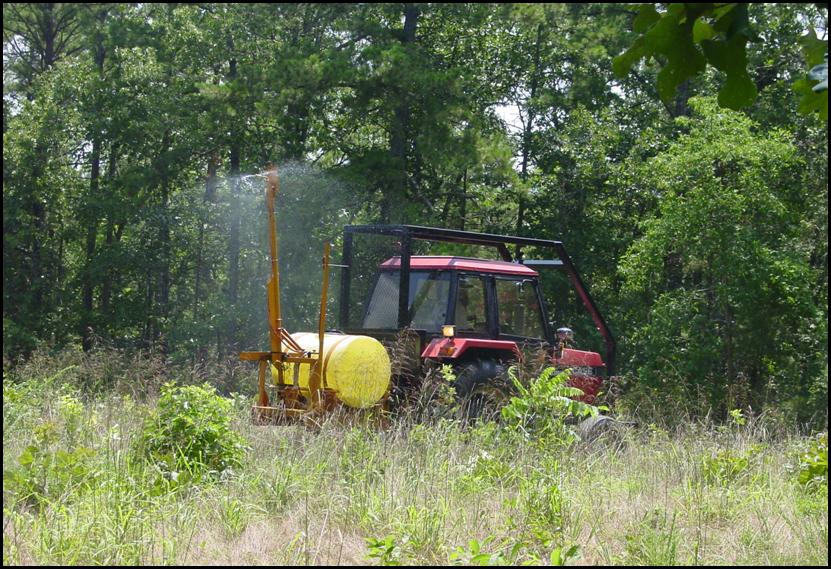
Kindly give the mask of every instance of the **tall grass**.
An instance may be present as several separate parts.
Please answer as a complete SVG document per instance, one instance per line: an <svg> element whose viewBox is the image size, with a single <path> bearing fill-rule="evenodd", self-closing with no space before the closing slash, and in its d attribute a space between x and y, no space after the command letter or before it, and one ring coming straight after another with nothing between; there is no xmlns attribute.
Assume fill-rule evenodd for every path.
<svg viewBox="0 0 831 569"><path fill-rule="evenodd" d="M145 361L142 394L125 388L125 377L137 383L140 363L105 382L98 375L106 366L100 361L43 360L4 378L4 564L282 564L293 565L537 563L604 564L827 564L827 482L807 485L798 483L799 456L808 442L795 432L771 431L763 417L721 425L697 421L672 430L658 424L644 425L594 442L566 445L519 436L492 422L469 426L443 419L424 421L401 419L383 427L344 416L330 415L315 432L301 427L256 427L249 423L248 397L234 397L232 425L249 446L243 466L217 477L181 484L164 477L149 461L137 460L134 452L146 418L155 409L159 384L173 378Z"/></svg>

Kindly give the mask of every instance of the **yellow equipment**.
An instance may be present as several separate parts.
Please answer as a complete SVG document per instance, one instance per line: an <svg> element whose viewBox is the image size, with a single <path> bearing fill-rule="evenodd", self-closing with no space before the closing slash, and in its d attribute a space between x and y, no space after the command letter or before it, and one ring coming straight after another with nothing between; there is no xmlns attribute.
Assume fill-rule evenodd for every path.
<svg viewBox="0 0 831 569"><path fill-rule="evenodd" d="M325 334L326 304L329 276L329 242L324 245L322 290L318 332L291 334L282 327L279 282L278 249L275 206L279 185L276 168L270 166L266 174L266 200L268 212L271 272L267 287L270 340L270 352L240 352L240 360L259 362L259 384L257 404L252 407L252 418L257 423L271 423L300 418L331 409L341 403L353 408L365 408L377 404L388 396L391 371L389 358L382 344L371 337L339 334ZM266 371L270 368L277 399L273 403L266 389Z"/></svg>
<svg viewBox="0 0 831 569"><path fill-rule="evenodd" d="M386 349L378 340L367 336L336 334L325 334L323 351L324 359L324 383L335 392L339 401L352 408L367 408L379 402L386 394L390 386L391 365ZM319 336L313 333L297 333L292 336L302 348L310 350L318 346ZM310 379L310 374L308 368L300 367L298 381L301 392L307 391ZM277 381L277 371L273 367L272 374Z"/></svg>

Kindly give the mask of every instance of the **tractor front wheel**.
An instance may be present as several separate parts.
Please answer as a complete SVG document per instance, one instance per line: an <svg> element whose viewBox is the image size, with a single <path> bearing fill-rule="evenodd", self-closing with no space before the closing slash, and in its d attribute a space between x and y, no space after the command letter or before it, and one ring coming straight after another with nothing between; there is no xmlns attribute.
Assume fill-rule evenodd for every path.
<svg viewBox="0 0 831 569"><path fill-rule="evenodd" d="M606 441L615 444L622 444L625 440L626 429L636 426L633 421L620 421L608 416L600 415L596 416L587 418L579 422L577 428L577 433L582 441L588 443L592 443L600 441Z"/></svg>

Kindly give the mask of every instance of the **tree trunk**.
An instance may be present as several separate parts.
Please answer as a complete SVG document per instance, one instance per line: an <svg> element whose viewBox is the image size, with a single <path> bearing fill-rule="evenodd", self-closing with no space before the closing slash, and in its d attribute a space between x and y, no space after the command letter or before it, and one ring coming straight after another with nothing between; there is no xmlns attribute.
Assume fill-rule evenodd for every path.
<svg viewBox="0 0 831 569"><path fill-rule="evenodd" d="M111 260L107 259L106 277L102 285L100 304L100 313L106 319L110 311L110 304L114 274L111 265ZM114 223L112 219L108 219L106 228L105 239L105 249L108 257L112 255L113 236L114 228Z"/></svg>
<svg viewBox="0 0 831 569"><path fill-rule="evenodd" d="M167 162L168 158L168 150L171 144L171 136L170 131L165 131L162 142L162 152L160 156L161 194L161 207L162 213L160 223L160 231L159 235L161 248L161 258L157 301L158 305L159 322L155 339L159 341L159 346L163 354L168 353L168 343L165 335L167 331L166 324L169 313L171 251L169 213L170 191L169 166Z"/></svg>
<svg viewBox="0 0 831 569"><path fill-rule="evenodd" d="M142 336L144 347L149 349L152 346L155 335L155 328L154 324L155 318L152 312L153 306L153 301L154 293L152 269L148 266L145 276L146 291L145 298L145 309L144 328Z"/></svg>
<svg viewBox="0 0 831 569"><path fill-rule="evenodd" d="M679 85L675 99L674 112L673 116L677 117L689 115L689 107L688 103L690 96L690 80L688 79Z"/></svg>
<svg viewBox="0 0 831 569"><path fill-rule="evenodd" d="M91 161L90 193L86 211L88 218L86 236L86 257L83 275L82 310L81 326L82 346L85 353L92 349L92 333L94 282L92 272L97 238L98 222L97 206L92 204L97 204L100 199L99 190L100 166L100 150L101 144L99 135L95 135L92 146Z"/></svg>
<svg viewBox="0 0 831 569"><path fill-rule="evenodd" d="M230 167L231 203L231 218L229 252L229 279L228 300L233 306L238 300L240 243L240 210L239 187L240 159L240 147L238 143L233 142L230 149Z"/></svg>
<svg viewBox="0 0 831 569"><path fill-rule="evenodd" d="M399 92L399 103L395 109L393 118L390 125L390 151L392 175L389 180L385 181L382 191L381 210L381 222L386 223L399 220L398 213L393 220L393 204L399 205L406 199L406 193L408 165L407 156L407 144L410 128L410 111L408 98ZM416 5L408 3L404 8L404 25L402 43L405 47L415 43L417 26L420 10ZM401 212L402 208L396 206L395 211Z"/></svg>
<svg viewBox="0 0 831 569"><path fill-rule="evenodd" d="M105 250L107 253L107 263L106 276L102 286L100 310L101 314L107 317L110 312L110 303L112 290L116 275L112 265L115 223L115 211L109 211L106 232ZM107 180L111 183L115 179L117 163L117 145L114 143L110 150L107 176Z"/></svg>
<svg viewBox="0 0 831 569"><path fill-rule="evenodd" d="M201 284L210 280L210 272L204 261L205 235L210 219L210 211L207 204L213 204L216 199L216 189L218 184L217 171L218 167L216 157L211 155L208 162L208 172L205 184L205 193L203 197L203 214L200 220L194 287L193 314L194 324L198 323L200 318L199 304L201 299ZM201 337L194 362L204 363L207 357L207 347L202 344Z"/></svg>
<svg viewBox="0 0 831 569"><path fill-rule="evenodd" d="M97 125L94 125L92 139L90 189L86 211L87 217L86 254L85 269L83 275L82 310L81 326L82 346L85 353L92 349L93 322L93 302L95 283L92 272L97 241L99 218L100 188L101 132ZM96 48L94 56L99 78L103 78L105 53L103 44L99 35L96 42ZM101 21L106 18L106 12L101 12L97 19Z"/></svg>
<svg viewBox="0 0 831 569"><path fill-rule="evenodd" d="M231 210L229 249L229 272L228 303L230 308L227 335L226 348L231 352L235 350L237 327L234 309L238 301L239 287L240 233L240 209L239 190L240 156L241 151L238 131L234 129L231 137L229 158L230 162ZM229 61L229 71L228 76L229 82L233 82L237 77L237 61L232 57ZM229 52L233 53L234 45L233 39L229 37L228 42Z"/></svg>
<svg viewBox="0 0 831 569"><path fill-rule="evenodd" d="M195 270L194 297L193 310L194 320L198 320L199 316L199 306L201 283L209 279L209 271L204 265L204 251L205 231L209 221L209 212L205 204L213 203L215 196L218 183L217 174L217 163L213 156L209 159L208 166L208 172L205 184L205 193L203 197L203 214L200 218L199 223L199 233L197 249L197 256Z"/></svg>
<svg viewBox="0 0 831 569"><path fill-rule="evenodd" d="M308 138L310 108L309 103L305 101L292 103L288 107L285 119L288 123L286 128L287 138L283 141L286 151L286 156L289 160L302 161L305 155L307 138Z"/></svg>
<svg viewBox="0 0 831 569"><path fill-rule="evenodd" d="M523 184L527 181L531 152L533 129L536 117L536 111L534 107L534 102L538 90L540 70L540 55L543 30L543 24L539 23L537 30L534 54L534 67L531 77L529 98L527 108L528 117L524 125L522 140L522 158L520 176ZM515 235L523 236L526 207L526 201L523 189L518 196L518 209ZM518 261L522 259L521 245L517 244L515 248L515 255Z"/></svg>
<svg viewBox="0 0 831 569"><path fill-rule="evenodd" d="M55 44L56 34L54 12L54 3L44 3L39 5L44 14L43 23L44 41L43 64L42 71L48 70L54 63L56 59Z"/></svg>

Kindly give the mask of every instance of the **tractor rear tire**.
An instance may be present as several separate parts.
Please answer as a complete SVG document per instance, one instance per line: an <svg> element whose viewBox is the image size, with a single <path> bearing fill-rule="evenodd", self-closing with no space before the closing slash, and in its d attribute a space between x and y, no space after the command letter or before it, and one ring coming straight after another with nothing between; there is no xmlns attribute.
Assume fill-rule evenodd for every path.
<svg viewBox="0 0 831 569"><path fill-rule="evenodd" d="M490 359L476 359L456 368L456 379L454 383L457 397L461 404L462 416L469 420L486 419L498 412L498 407L507 402L509 390L509 385L506 378L506 367L500 363Z"/></svg>

